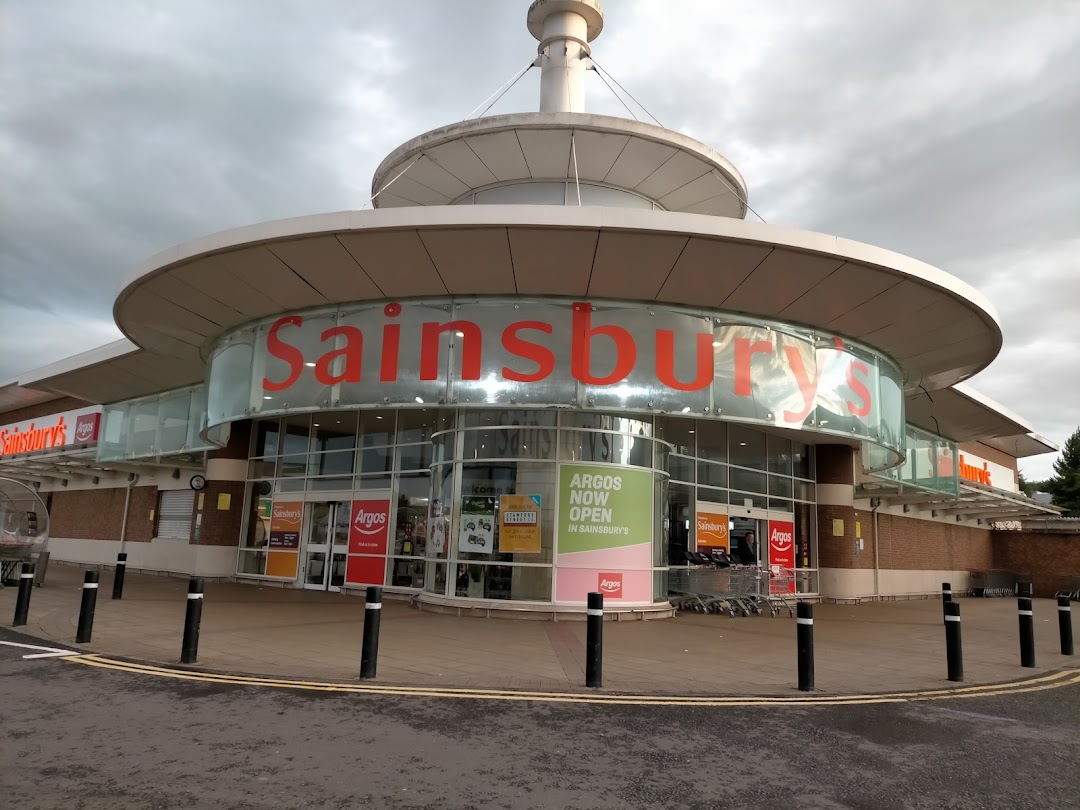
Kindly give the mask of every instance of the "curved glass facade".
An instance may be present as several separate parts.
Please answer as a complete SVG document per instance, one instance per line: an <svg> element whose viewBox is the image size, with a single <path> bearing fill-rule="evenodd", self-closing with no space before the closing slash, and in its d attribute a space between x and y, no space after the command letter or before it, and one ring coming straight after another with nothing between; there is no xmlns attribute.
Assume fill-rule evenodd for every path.
<svg viewBox="0 0 1080 810"><path fill-rule="evenodd" d="M374 411L334 411L261 419L252 423L247 513L236 573L294 581L313 587L378 585L427 594L429 599L579 605L587 592L609 585L616 605L647 605L667 601L669 566L685 566L687 551L708 549L713 542L697 530L695 514L722 514L732 533L726 549L737 554L738 540L752 531L763 537L771 521L792 525L798 554L791 567L803 570L799 591L813 591L814 486L810 449L787 436L740 425L680 417L527 409L469 409L429 408Z"/></svg>
<svg viewBox="0 0 1080 810"><path fill-rule="evenodd" d="M480 204L517 204L581 206L604 206L608 207L665 210L658 203L646 197L624 189L588 182L577 183L571 181L541 181L508 183L477 190L455 200L452 204L457 205Z"/></svg>
<svg viewBox="0 0 1080 810"><path fill-rule="evenodd" d="M259 321L224 335L211 349L208 386L208 426L268 415L370 408L429 408L434 405L509 408L542 408L646 414L673 414L786 428L862 441L875 447L873 468L887 468L903 461L904 407L901 370L880 352L836 336L781 322L720 311L594 300L457 297L342 305L301 311Z"/></svg>

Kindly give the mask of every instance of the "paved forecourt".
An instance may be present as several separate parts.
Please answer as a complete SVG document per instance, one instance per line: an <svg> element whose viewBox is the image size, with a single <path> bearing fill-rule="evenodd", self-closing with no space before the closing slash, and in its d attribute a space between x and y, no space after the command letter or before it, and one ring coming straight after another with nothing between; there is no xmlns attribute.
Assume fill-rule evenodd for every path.
<svg viewBox="0 0 1080 810"><path fill-rule="evenodd" d="M410 685L540 690L580 689L584 686L585 622L550 622L462 617L421 612L404 602L387 598L383 607L378 682ZM605 690L663 694L785 694L796 689L795 621L786 615L739 618L688 614L669 620L609 622L604 625L603 673ZM230 672L313 679L355 679L359 671L364 605L362 597L229 583L207 583L198 660L198 667ZM816 685L820 692L846 694L943 688L947 683L942 608L938 599L850 605L821 604L815 607ZM171 665L179 661L186 601L187 579L128 574L122 601L110 600L112 573L103 573L91 642L79 649ZM1020 667L1016 606L1014 599L961 599L966 683L995 683L1077 665L1077 659L1059 655L1056 605L1050 600L1035 600L1037 669ZM83 568L53 566L45 587L34 589L28 626L20 629L43 640L69 645L75 641ZM10 627L17 589L0 588L0 622Z"/></svg>

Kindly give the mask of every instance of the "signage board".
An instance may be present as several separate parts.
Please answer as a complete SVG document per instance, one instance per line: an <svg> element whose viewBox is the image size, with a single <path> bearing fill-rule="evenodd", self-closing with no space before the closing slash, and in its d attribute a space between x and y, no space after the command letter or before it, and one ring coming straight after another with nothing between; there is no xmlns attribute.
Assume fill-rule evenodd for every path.
<svg viewBox="0 0 1080 810"><path fill-rule="evenodd" d="M225 334L211 352L208 385L209 425L266 414L321 407L327 402L335 408L425 405L434 402L509 407L536 405L688 413L698 418L723 417L865 439L893 451L897 462L904 438L902 375L898 366L878 352L842 338L783 323L727 312L612 301L590 301L440 298L406 302L350 304L280 316ZM238 386L238 376L247 370L247 386Z"/></svg>
<svg viewBox="0 0 1080 810"><path fill-rule="evenodd" d="M92 406L49 415L0 426L0 455L10 455L85 446L95 444L98 440L102 410L102 406Z"/></svg>
<svg viewBox="0 0 1080 810"><path fill-rule="evenodd" d="M269 547L277 549L299 549L303 511L303 502L274 501L271 508Z"/></svg>
<svg viewBox="0 0 1080 810"><path fill-rule="evenodd" d="M789 576L793 577L792 571L795 567L796 555L794 533L794 522L771 520L768 523L768 561L771 574L784 580L780 588L771 588L771 592L781 591L795 593L795 586L794 579L786 580Z"/></svg>
<svg viewBox="0 0 1080 810"><path fill-rule="evenodd" d="M1018 493L1020 492L1016 473L1008 467L992 462L966 451L957 451L956 471L960 480ZM951 450L938 454L938 475L942 477L951 477L953 470L953 458Z"/></svg>
<svg viewBox="0 0 1080 810"><path fill-rule="evenodd" d="M607 598L646 603L652 600L652 545L653 473L645 470L603 465L561 464L559 470L557 542L556 602L585 602L588 592L598 588L601 581L609 584L602 590Z"/></svg>
<svg viewBox="0 0 1080 810"><path fill-rule="evenodd" d="M385 555L387 551L389 532L391 503L389 498L353 500L352 504L348 546L348 554L366 554Z"/></svg>
<svg viewBox="0 0 1080 810"><path fill-rule="evenodd" d="M727 505L717 504L698 500L696 506L695 535L695 549L707 553L715 549L729 554L730 548L730 519Z"/></svg>
<svg viewBox="0 0 1080 810"><path fill-rule="evenodd" d="M499 532L498 543L499 551L505 553L541 553L541 526L540 521L541 495L500 495L499 502Z"/></svg>

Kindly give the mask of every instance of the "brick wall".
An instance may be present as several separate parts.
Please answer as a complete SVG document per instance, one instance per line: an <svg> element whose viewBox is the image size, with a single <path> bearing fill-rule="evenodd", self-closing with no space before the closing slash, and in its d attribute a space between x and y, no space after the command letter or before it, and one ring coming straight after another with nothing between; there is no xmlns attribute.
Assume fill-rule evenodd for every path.
<svg viewBox="0 0 1080 810"><path fill-rule="evenodd" d="M119 540L122 526L126 488L103 489L67 491L61 490L50 493L50 536L79 539ZM154 521L150 519L151 511L157 508L157 486L131 487L126 534L127 541L148 541L153 537Z"/></svg>
<svg viewBox="0 0 1080 810"><path fill-rule="evenodd" d="M1020 532L992 532L993 554L993 563L991 567L1031 576L1036 597L1051 597L1059 590L1069 589L1075 577L1080 577L1080 534Z"/></svg>
<svg viewBox="0 0 1080 810"><path fill-rule="evenodd" d="M878 513L879 565L880 569L911 570L956 570L993 568L993 548L990 531L954 523L932 521ZM872 512L841 506L818 505L818 536L819 568L872 569L874 565L874 533ZM834 522L837 518L844 523L842 536L834 536ZM856 551L856 536L863 538L863 551Z"/></svg>
<svg viewBox="0 0 1080 810"><path fill-rule="evenodd" d="M5 412L0 412L0 424L9 424L48 415L90 406L95 404L72 397L61 397L61 398Z"/></svg>
<svg viewBox="0 0 1080 810"><path fill-rule="evenodd" d="M244 504L245 482L235 481L209 481L206 487L200 494L203 498L203 510L199 510L199 496L196 497L195 510L192 519L192 537L195 538L195 524L197 515L202 514L202 521L197 540L193 539L191 544L206 545L237 546L239 542ZM219 509L219 495L229 495L229 509Z"/></svg>
<svg viewBox="0 0 1080 810"><path fill-rule="evenodd" d="M230 427L230 437L227 447L208 452L208 458L233 459L247 459L249 454L252 421L248 420L234 423Z"/></svg>

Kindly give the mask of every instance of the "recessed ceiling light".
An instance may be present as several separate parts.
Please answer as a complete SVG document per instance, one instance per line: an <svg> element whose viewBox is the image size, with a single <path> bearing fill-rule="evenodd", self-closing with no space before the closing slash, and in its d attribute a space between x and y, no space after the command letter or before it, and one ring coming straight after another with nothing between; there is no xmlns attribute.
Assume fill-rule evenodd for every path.
<svg viewBox="0 0 1080 810"><path fill-rule="evenodd" d="M712 345L717 348L721 346L721 342L719 341L714 341Z"/></svg>
<svg viewBox="0 0 1080 810"><path fill-rule="evenodd" d="M313 367L317 364L314 362L308 362L304 364L308 367Z"/></svg>
<svg viewBox="0 0 1080 810"><path fill-rule="evenodd" d="M689 406L687 406L682 409L682 413L687 413L691 410Z"/></svg>
<svg viewBox="0 0 1080 810"><path fill-rule="evenodd" d="M415 402L420 403L418 404L423 404L424 400L420 397L419 396L415 397Z"/></svg>
<svg viewBox="0 0 1080 810"><path fill-rule="evenodd" d="M739 446L746 446L746 442L741 442L740 441Z"/></svg>
<svg viewBox="0 0 1080 810"><path fill-rule="evenodd" d="M694 434L695 432L694 430L690 430L689 433L690 434Z"/></svg>
<svg viewBox="0 0 1080 810"><path fill-rule="evenodd" d="M383 416L379 415L375 418L382 420L380 419L383 419Z"/></svg>
<svg viewBox="0 0 1080 810"><path fill-rule="evenodd" d="M264 395L264 400L268 400L272 399L272 396L268 395Z"/></svg>

